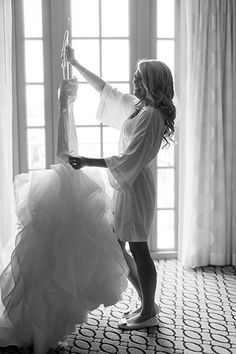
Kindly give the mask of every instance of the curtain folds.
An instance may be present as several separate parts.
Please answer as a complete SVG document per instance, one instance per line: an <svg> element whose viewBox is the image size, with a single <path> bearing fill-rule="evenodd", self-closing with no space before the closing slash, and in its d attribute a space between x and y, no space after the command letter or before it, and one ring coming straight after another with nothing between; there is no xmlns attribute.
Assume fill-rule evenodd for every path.
<svg viewBox="0 0 236 354"><path fill-rule="evenodd" d="M180 104L179 117L179 257L184 266L193 267L211 264L216 265L236 264L236 100L236 4L234 0L179 0L180 27L179 74L177 86L177 93Z"/></svg>
<svg viewBox="0 0 236 354"><path fill-rule="evenodd" d="M12 242L14 231L15 218L14 211L14 205L12 183L12 14L11 1L7 0L0 0L0 96L1 100L0 109L0 169L0 177L0 272L9 260L9 255Z"/></svg>

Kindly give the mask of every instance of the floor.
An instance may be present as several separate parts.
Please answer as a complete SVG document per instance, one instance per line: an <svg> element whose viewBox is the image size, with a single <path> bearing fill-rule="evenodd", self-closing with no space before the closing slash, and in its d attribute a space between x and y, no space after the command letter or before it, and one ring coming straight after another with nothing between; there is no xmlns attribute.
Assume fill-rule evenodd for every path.
<svg viewBox="0 0 236 354"><path fill-rule="evenodd" d="M159 324L156 328L144 329L136 331L123 331L117 328L117 322L122 316L122 312L130 307L135 309L138 304L138 298L131 284L124 294L122 301L111 307L107 308L101 307L90 314L87 323L77 326L76 331L70 335L66 346L57 353L66 354L85 353L121 353L139 354L170 353L182 354L201 353L207 354L214 353L224 354L229 353L236 353L236 267L229 266L223 267L203 267L192 270L183 268L177 260L162 260L156 263L158 275L158 282L156 300L162 309L159 315ZM14 348L0 352L0 354L13 353L19 353Z"/></svg>

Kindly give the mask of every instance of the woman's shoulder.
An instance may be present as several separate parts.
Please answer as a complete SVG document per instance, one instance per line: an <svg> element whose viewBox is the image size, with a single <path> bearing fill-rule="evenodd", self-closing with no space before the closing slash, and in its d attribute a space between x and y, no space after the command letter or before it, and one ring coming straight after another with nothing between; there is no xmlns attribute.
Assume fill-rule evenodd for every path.
<svg viewBox="0 0 236 354"><path fill-rule="evenodd" d="M137 125L137 129L143 130L151 132L161 131L164 129L165 125L165 118L162 112L157 108L155 108L151 106L147 106L145 107L144 107L138 119Z"/></svg>

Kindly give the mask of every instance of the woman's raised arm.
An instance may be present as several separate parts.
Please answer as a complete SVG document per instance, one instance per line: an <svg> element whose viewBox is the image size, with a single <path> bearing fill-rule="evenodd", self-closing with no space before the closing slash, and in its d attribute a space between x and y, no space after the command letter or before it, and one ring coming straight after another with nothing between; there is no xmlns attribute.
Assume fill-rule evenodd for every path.
<svg viewBox="0 0 236 354"><path fill-rule="evenodd" d="M103 79L88 70L78 62L75 58L74 54L74 50L72 47L68 46L66 48L66 58L69 63L76 68L79 72L84 78L94 89L100 93L101 93L106 83Z"/></svg>

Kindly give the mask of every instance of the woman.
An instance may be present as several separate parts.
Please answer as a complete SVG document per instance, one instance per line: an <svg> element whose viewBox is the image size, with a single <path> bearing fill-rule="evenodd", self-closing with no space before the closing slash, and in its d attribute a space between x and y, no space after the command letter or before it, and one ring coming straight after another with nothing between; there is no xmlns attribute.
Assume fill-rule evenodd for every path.
<svg viewBox="0 0 236 354"><path fill-rule="evenodd" d="M76 129L73 116L73 103L76 98L78 82L74 79L62 81L60 92L60 113L58 129L58 148L57 155L62 163L52 166L49 170L34 171L16 176L14 184L16 200L16 210L20 228L16 238L16 245L11 257L9 254L9 264L0 276L1 299L0 304L0 347L12 345L19 347L25 347L34 346L34 354L45 354L67 335L74 331L75 325L86 320L88 312L94 310L101 304L108 306L115 304L120 298L127 285L127 268L123 254L111 227L108 216L110 208L104 185L98 171L75 171L66 161L68 154L77 154L77 146Z"/></svg>
<svg viewBox="0 0 236 354"><path fill-rule="evenodd" d="M154 212L155 202L155 188L150 166L151 161L155 158L163 141L167 144L174 132L175 107L172 101L174 94L172 74L168 67L162 62L154 60L142 60L138 62L136 71L133 79L134 95L124 94L113 88L102 79L82 66L74 57L74 51L69 45L66 50L67 59L80 73L101 95L100 105L98 111L98 119L103 123L121 130L119 145L119 155L100 159L70 156L69 161L73 168L79 169L85 166L96 166L108 168L110 182L115 190L113 202L114 208L114 221L115 233L119 241L129 268L129 273L128 277L136 289L141 300L141 307L136 311L126 316L126 320L120 322L119 327L123 329L135 329L154 326L157 324L157 318L158 306L154 303L156 284L156 269L150 254L147 242ZM126 251L125 242L128 242L133 258Z"/></svg>

